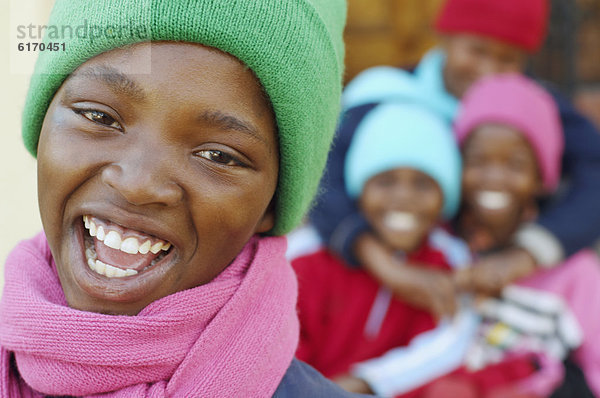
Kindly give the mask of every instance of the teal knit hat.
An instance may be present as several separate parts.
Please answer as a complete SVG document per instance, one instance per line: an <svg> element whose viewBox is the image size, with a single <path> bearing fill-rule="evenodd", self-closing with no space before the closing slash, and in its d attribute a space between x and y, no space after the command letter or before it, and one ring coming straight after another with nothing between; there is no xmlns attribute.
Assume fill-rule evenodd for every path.
<svg viewBox="0 0 600 398"><path fill-rule="evenodd" d="M40 52L27 97L23 115L23 138L26 148L35 156L42 123L53 96L70 73L87 60L101 53L129 44L146 41L180 41L198 43L232 54L251 68L262 84L272 103L278 125L280 152L279 180L276 195L276 223L270 234L279 235L288 232L300 222L315 194L333 135L339 110L344 53L342 36L346 12L346 0L56 0L44 41L65 43L64 50Z"/></svg>
<svg viewBox="0 0 600 398"><path fill-rule="evenodd" d="M379 105L367 113L357 126L356 131L345 159L345 179L347 192L353 199L360 195L366 183L371 177L388 170L401 167L413 168L426 174L435 180L442 190L444 202L442 212L443 218L450 220L455 214L459 206L461 182L461 159L459 149L449 125L434 113L419 105L407 103L390 103Z"/></svg>

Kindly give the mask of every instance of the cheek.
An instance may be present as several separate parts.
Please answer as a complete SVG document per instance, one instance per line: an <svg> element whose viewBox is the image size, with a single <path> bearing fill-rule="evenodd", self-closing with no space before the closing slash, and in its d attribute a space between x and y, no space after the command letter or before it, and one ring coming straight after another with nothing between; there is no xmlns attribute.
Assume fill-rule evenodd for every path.
<svg viewBox="0 0 600 398"><path fill-rule="evenodd" d="M439 192L435 191L429 191L420 196L419 202L421 205L422 213L432 222L437 221L440 216L442 205L443 207L443 197Z"/></svg>
<svg viewBox="0 0 600 398"><path fill-rule="evenodd" d="M232 241L242 241L247 239L252 235L257 224L261 220L271 201L275 188L275 178L258 176L252 176L243 181L237 178L235 182L225 182L221 180L204 180L204 184L197 184L193 190L194 194L190 196L191 211L194 223L199 232L199 239L206 239L217 242L222 238L225 245ZM257 190L256 187L265 187Z"/></svg>
<svg viewBox="0 0 600 398"><path fill-rule="evenodd" d="M513 189L515 193L516 193L525 200L532 198L536 194L538 184L537 177L534 173L520 173L510 180L514 181L513 182Z"/></svg>
<svg viewBox="0 0 600 398"><path fill-rule="evenodd" d="M471 167L465 167L463 171L462 182L462 189L464 196L467 196L477 189L480 184L481 174L477 168Z"/></svg>

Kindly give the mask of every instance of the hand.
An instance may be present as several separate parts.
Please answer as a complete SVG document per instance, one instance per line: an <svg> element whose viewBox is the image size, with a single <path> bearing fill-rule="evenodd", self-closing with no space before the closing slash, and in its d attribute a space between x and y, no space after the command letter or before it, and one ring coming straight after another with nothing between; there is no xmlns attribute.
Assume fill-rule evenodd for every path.
<svg viewBox="0 0 600 398"><path fill-rule="evenodd" d="M394 294L416 307L429 311L438 319L445 316L452 316L456 313L457 307L457 294L454 282L451 273L432 269L422 266L406 264L398 268L396 277L390 277L389 287Z"/></svg>
<svg viewBox="0 0 600 398"><path fill-rule="evenodd" d="M456 275L454 280L461 279L460 286L476 293L491 296L495 296L499 295L503 288L514 281L532 274L536 270L537 265L534 259L526 250L519 248L510 248L498 253L486 256L477 261L471 268L461 271L462 275Z"/></svg>
<svg viewBox="0 0 600 398"><path fill-rule="evenodd" d="M366 271L370 273L379 283L391 290L397 297L417 307L428 311L438 318L447 315L453 315L456 311L456 291L451 273L432 269L425 266L407 264L399 260L380 242L372 235L367 233L359 237L355 246L355 255L361 263Z"/></svg>
<svg viewBox="0 0 600 398"><path fill-rule="evenodd" d="M346 375L338 376L332 380L342 388L347 391L355 393L368 394L373 394L373 392L369 386L364 380L354 376L348 374L344 374Z"/></svg>

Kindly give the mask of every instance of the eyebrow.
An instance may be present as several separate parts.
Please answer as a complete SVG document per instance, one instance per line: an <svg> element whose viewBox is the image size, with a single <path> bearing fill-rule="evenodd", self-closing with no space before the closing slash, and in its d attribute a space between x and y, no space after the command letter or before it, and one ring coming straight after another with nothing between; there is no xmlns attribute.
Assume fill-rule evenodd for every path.
<svg viewBox="0 0 600 398"><path fill-rule="evenodd" d="M125 95L136 101L142 101L146 98L146 94L139 84L129 76L110 66L106 65L98 65L84 68L75 72L71 76L71 78L90 78L106 84L116 95Z"/></svg>
<svg viewBox="0 0 600 398"><path fill-rule="evenodd" d="M220 111L205 111L198 116L198 120L203 122L216 124L227 130L239 131L248 135L254 139L262 142L266 144L266 140L264 138L253 125L238 118L232 115L223 113Z"/></svg>

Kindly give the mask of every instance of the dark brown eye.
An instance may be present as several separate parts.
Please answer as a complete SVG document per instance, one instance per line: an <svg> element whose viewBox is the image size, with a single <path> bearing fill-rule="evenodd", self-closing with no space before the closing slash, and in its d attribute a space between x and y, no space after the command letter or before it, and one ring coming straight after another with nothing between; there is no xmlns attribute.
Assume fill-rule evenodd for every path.
<svg viewBox="0 0 600 398"><path fill-rule="evenodd" d="M197 152L198 155L204 158L217 163L229 166L238 166L243 164L232 156L222 151L216 150L203 150Z"/></svg>
<svg viewBox="0 0 600 398"><path fill-rule="evenodd" d="M79 109L81 110L76 110L76 112L91 121L102 125L114 128L121 130L122 128L121 126L114 118L103 112L95 110L91 110Z"/></svg>

